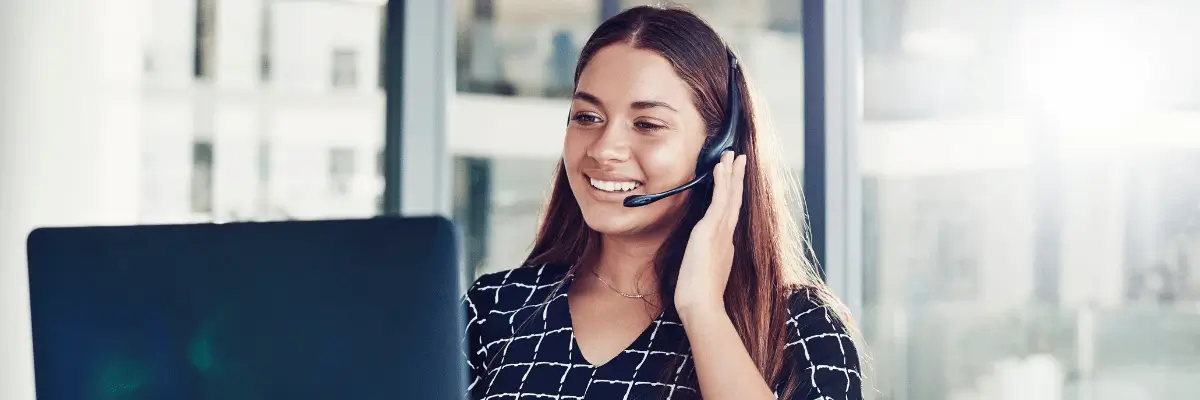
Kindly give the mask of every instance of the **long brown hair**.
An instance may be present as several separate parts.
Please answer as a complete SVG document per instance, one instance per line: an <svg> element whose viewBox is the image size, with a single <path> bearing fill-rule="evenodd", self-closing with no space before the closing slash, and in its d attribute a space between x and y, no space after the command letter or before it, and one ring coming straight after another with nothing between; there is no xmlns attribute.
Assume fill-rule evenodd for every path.
<svg viewBox="0 0 1200 400"><path fill-rule="evenodd" d="M760 372L772 386L782 377L790 375L784 357L784 346L787 339L788 299L791 294L807 289L818 303L830 308L839 320L857 337L846 309L832 294L817 273L803 227L791 218L789 205L802 205L802 201L779 157L773 135L766 131L757 116L752 92L743 74L739 74L743 108L743 130L738 133L736 147L747 155L744 200L734 238L736 252L725 296L727 312ZM597 51L618 42L655 52L669 61L692 90L694 103L706 123L708 135L716 134L725 116L728 81L727 45L705 21L688 9L678 6L642 6L629 9L609 19L599 26L582 49L574 77L576 86L583 70ZM594 253L599 241L599 234L587 226L569 185L561 158L534 245L524 265L561 264L573 265L570 273L576 273ZM691 230L703 215L711 200L711 186L697 186L685 202L682 221L658 251L654 265L659 281L659 292L664 307L671 307L679 268ZM787 382L785 394L795 390L795 382Z"/></svg>

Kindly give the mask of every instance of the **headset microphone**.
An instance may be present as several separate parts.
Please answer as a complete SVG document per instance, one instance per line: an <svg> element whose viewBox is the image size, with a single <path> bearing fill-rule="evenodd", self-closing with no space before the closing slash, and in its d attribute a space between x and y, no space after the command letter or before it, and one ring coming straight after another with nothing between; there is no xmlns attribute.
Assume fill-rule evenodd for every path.
<svg viewBox="0 0 1200 400"><path fill-rule="evenodd" d="M641 207L684 191L711 177L712 171L720 161L723 153L733 149L739 125L741 112L741 104L740 89L737 83L738 61L730 49L728 53L729 62L728 95L728 106L726 112L726 119L718 135L707 139L699 154L694 179L679 187L660 193L644 195L634 195L626 197L623 202L625 207Z"/></svg>

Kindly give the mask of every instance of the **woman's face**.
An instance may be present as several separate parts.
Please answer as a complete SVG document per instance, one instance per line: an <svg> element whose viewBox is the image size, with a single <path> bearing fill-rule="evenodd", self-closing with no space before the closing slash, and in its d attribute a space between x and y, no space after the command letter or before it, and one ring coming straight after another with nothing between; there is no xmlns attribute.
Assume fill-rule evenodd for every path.
<svg viewBox="0 0 1200 400"><path fill-rule="evenodd" d="M610 235L631 235L665 231L679 220L688 191L642 207L630 208L622 206L626 196L661 192L677 187L693 178L698 154L705 140L705 123L693 103L692 92L666 59L654 52L634 48L622 42L600 49L582 71L572 102L569 125L564 144L563 159L571 189L580 206L585 221L593 230Z"/></svg>

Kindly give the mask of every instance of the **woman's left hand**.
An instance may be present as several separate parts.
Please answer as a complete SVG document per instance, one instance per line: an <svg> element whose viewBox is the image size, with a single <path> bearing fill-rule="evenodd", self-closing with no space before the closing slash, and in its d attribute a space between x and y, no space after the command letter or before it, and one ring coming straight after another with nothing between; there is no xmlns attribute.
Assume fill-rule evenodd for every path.
<svg viewBox="0 0 1200 400"><path fill-rule="evenodd" d="M724 294L731 271L734 255L733 235L738 222L743 196L746 155L733 156L734 152L725 152L712 173L714 187L712 201L704 216L695 226L691 233L681 264L674 297L675 305L681 316L692 311L715 311L724 312Z"/></svg>

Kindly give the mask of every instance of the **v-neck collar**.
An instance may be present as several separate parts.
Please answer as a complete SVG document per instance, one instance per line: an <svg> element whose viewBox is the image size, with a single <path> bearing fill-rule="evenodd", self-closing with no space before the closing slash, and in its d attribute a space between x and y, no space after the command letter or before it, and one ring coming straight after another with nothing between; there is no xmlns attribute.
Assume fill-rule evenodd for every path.
<svg viewBox="0 0 1200 400"><path fill-rule="evenodd" d="M559 307L555 307L558 311L558 318L562 318L566 327L570 327L570 339L571 357L578 360L594 369L599 369L612 364L616 360L625 356L632 351L649 351L655 337L659 329L663 324L678 323L673 321L674 312L668 308L664 308L639 334L636 338L623 349L620 353L603 363L598 365L587 359L581 349L575 333L573 320L570 308L569 295L570 288L576 277L575 273L568 273L563 277L563 282L558 292L553 294L554 301L560 301L564 304Z"/></svg>

